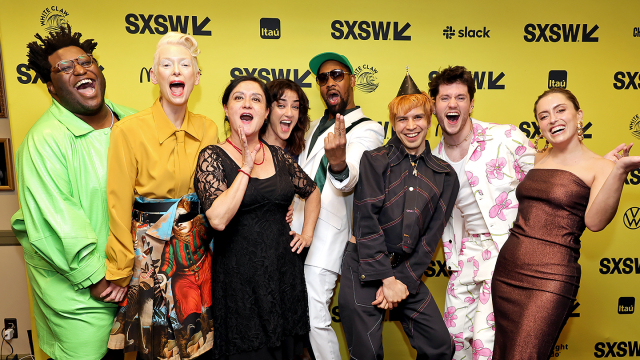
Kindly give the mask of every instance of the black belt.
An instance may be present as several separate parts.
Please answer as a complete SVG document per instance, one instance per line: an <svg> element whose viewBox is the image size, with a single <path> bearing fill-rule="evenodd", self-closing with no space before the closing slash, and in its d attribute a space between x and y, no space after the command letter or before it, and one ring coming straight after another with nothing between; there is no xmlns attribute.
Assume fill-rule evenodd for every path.
<svg viewBox="0 0 640 360"><path fill-rule="evenodd" d="M157 222L176 202L150 202L148 203L134 202L132 214L133 219L141 223L147 222L151 224ZM200 201L192 201L190 207L191 211L188 213L179 215L176 221L177 223L181 223L189 221L199 215L200 207Z"/></svg>
<svg viewBox="0 0 640 360"><path fill-rule="evenodd" d="M348 241L346 246L346 250L350 252L357 252L357 247L356 243L354 243L350 241Z"/></svg>
<svg viewBox="0 0 640 360"><path fill-rule="evenodd" d="M394 268L403 263L406 257L406 253L396 252L388 252L388 253L392 268Z"/></svg>
<svg viewBox="0 0 640 360"><path fill-rule="evenodd" d="M404 262L406 258L406 254L402 252L388 252L388 255L393 269ZM346 247L346 251L353 252L357 252L357 247L356 243L355 243L348 241Z"/></svg>
<svg viewBox="0 0 640 360"><path fill-rule="evenodd" d="M167 212L179 199L174 200L176 201L170 202L172 201L154 202L144 202L146 203L134 201L133 209L142 212L149 212L154 213ZM199 209L199 201L191 201L191 209Z"/></svg>

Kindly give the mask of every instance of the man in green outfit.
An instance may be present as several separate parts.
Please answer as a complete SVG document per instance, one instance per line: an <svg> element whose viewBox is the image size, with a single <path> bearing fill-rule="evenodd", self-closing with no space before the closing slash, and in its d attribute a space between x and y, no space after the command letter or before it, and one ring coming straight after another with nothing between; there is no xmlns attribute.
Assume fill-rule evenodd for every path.
<svg viewBox="0 0 640 360"><path fill-rule="evenodd" d="M31 128L18 150L16 158L21 208L12 218L12 227L23 248L28 275L32 288L35 316L40 348L55 360L75 359L101 359L107 352L107 343L118 303L124 296L126 289L106 281L105 247L109 232L106 193L107 155L111 127L115 121L136 111L104 100L106 84L103 74L92 54L97 45L92 39L81 41L81 33L71 33L71 26L65 25L45 38L36 33L38 41L27 44L29 66L44 80L53 99L50 107Z"/></svg>

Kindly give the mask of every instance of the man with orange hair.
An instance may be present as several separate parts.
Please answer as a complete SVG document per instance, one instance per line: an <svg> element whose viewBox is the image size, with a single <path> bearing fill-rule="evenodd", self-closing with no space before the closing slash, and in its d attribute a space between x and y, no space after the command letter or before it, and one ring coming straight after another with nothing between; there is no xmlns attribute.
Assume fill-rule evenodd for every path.
<svg viewBox="0 0 640 360"><path fill-rule="evenodd" d="M355 188L353 228L354 235L346 247L342 265L342 277L339 298L340 311L351 359L383 359L382 326L385 310L397 308L402 324L411 344L417 351L417 359L431 359L450 360L453 355L453 344L439 310L421 276L428 266L452 211L459 187L458 177L449 164L433 156L426 138L433 109L432 100L417 88L408 73L398 95L389 105L390 118L395 134L385 146L363 153L360 165L361 175Z"/></svg>

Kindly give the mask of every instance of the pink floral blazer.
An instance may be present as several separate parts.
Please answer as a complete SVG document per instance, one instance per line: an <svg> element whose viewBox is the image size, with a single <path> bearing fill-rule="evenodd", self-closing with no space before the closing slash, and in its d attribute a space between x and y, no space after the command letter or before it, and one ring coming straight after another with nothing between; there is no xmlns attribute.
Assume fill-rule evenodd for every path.
<svg viewBox="0 0 640 360"><path fill-rule="evenodd" d="M482 122L472 118L473 128L473 138L469 149L471 155L465 167L466 175L487 226L498 250L502 247L508 238L509 234L517 215L518 202L515 195L515 190L518 185L533 166L535 153L533 145L525 135L513 125L505 125ZM464 243L467 236L463 219L459 210L455 207L442 236L445 257L449 269L454 271L459 270L458 257L465 247ZM444 144L442 138L437 147L431 153L443 159Z"/></svg>

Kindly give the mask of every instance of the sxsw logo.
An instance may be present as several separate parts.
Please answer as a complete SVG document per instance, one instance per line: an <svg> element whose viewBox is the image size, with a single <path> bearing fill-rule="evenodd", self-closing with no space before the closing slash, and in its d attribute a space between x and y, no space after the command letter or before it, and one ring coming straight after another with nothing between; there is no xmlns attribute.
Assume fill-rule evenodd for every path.
<svg viewBox="0 0 640 360"><path fill-rule="evenodd" d="M429 266L425 272L423 273L428 277L439 277L441 276L450 277L451 273L451 271L447 269L446 263L447 262L439 260L435 260L437 261L431 261ZM437 270L436 268L437 265Z"/></svg>
<svg viewBox="0 0 640 360"><path fill-rule="evenodd" d="M534 139L536 136L541 134L537 121L524 121L519 124L519 129L530 139ZM587 133L593 125L590 121L583 125L583 131L584 139L591 139L594 135Z"/></svg>
<svg viewBox="0 0 640 360"><path fill-rule="evenodd" d="M411 36L404 33L412 26L407 21L401 28L399 22L365 21L348 21L334 20L331 24L331 35L333 39L340 40L342 39L346 40L350 39L357 40L368 40L370 39L377 40L411 41ZM393 24L393 33L390 35L391 24Z"/></svg>
<svg viewBox="0 0 640 360"><path fill-rule="evenodd" d="M600 267L599 272L602 274L640 274L640 263L638 262L638 258L602 258L600 262Z"/></svg>
<svg viewBox="0 0 640 360"><path fill-rule="evenodd" d="M566 88L567 84L567 71L565 70L551 70L550 72L549 70L548 83L548 87L549 89L554 88Z"/></svg>
<svg viewBox="0 0 640 360"><path fill-rule="evenodd" d="M599 342L595 344L594 349L595 350L594 355L596 358L619 357L631 357L640 356L640 347L637 341L624 341L620 342Z"/></svg>
<svg viewBox="0 0 640 360"><path fill-rule="evenodd" d="M618 313L621 314L632 314L634 313L635 303L635 297L620 297L618 303Z"/></svg>
<svg viewBox="0 0 640 360"><path fill-rule="evenodd" d="M599 38L593 35L600 28L597 24L590 27L586 24L537 24L529 23L524 26L524 40L527 42L538 42L542 41L547 42L557 42L561 41L568 42L598 42Z"/></svg>
<svg viewBox="0 0 640 360"><path fill-rule="evenodd" d="M505 85L499 83L505 76L504 72L499 73L491 71L476 71L472 74L476 83L476 89L480 90L483 89L505 89ZM436 71L431 71L429 74L429 81L440 72Z"/></svg>
<svg viewBox="0 0 640 360"><path fill-rule="evenodd" d="M640 208L636 207L630 207L625 213L623 217L623 221L625 226L630 229L634 230L639 228L640 226ZM637 169L633 171L635 172Z"/></svg>
<svg viewBox="0 0 640 360"><path fill-rule="evenodd" d="M158 34L163 35L170 31L174 32L178 32L195 36L211 36L211 31L204 29L210 22L209 17L205 17L200 23L197 16L189 16L153 14L146 15L129 13L125 17L125 30L131 34ZM191 27L188 26L191 21Z"/></svg>
<svg viewBox="0 0 640 360"><path fill-rule="evenodd" d="M614 89L619 90L625 90L633 88L635 90L639 89L640 85L640 79L638 79L639 72L627 72L619 71L614 74L614 81L613 85ZM638 82L635 81L638 80Z"/></svg>
<svg viewBox="0 0 640 360"><path fill-rule="evenodd" d="M40 76L33 71L33 73L31 69L27 64L22 63L17 65L16 70L18 76L16 77L17 81L21 84L35 84L39 82L44 84L44 82ZM104 71L104 68L101 64L99 67L101 71Z"/></svg>
<svg viewBox="0 0 640 360"><path fill-rule="evenodd" d="M263 68L245 68L235 67L230 70L230 78L234 79L244 75L257 77L268 83L273 80L278 79L290 79L297 83L301 88L311 88L312 86L310 82L304 82L312 73L308 70Z"/></svg>
<svg viewBox="0 0 640 360"><path fill-rule="evenodd" d="M627 179L625 180L625 184L628 185L636 185L640 184L640 168L631 171L628 175ZM630 209L626 211L629 212Z"/></svg>
<svg viewBox="0 0 640 360"><path fill-rule="evenodd" d="M489 31L485 26L481 29L473 30L475 29L469 29L466 25L465 28L458 31L458 38L490 38ZM448 39L452 39L455 35L455 31L452 26L447 26L443 31L443 35Z"/></svg>
<svg viewBox="0 0 640 360"><path fill-rule="evenodd" d="M280 39L280 19L276 18L260 18L260 37L263 39Z"/></svg>
<svg viewBox="0 0 640 360"><path fill-rule="evenodd" d="M634 27L633 32L633 37L640 37L640 27Z"/></svg>

